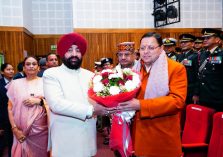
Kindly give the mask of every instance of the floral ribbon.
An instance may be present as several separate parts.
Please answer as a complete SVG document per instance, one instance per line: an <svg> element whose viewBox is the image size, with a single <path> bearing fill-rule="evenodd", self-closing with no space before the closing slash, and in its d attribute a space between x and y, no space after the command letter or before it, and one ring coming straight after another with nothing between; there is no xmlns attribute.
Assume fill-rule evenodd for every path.
<svg viewBox="0 0 223 157"><path fill-rule="evenodd" d="M134 116L135 112L136 111L130 111L126 112L123 112L114 114L118 117L119 117L118 119L118 123L119 125L123 125L122 134L123 135L122 138L123 146L125 157L128 157L127 149L128 150L131 139L130 131L128 131L129 126L131 118Z"/></svg>

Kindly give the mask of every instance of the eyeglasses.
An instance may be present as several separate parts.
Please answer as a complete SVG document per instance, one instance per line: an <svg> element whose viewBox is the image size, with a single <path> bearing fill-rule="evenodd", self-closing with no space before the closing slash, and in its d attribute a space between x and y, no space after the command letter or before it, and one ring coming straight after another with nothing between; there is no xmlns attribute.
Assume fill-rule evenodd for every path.
<svg viewBox="0 0 223 157"><path fill-rule="evenodd" d="M140 50L143 51L147 50L146 49L146 48L151 51L155 50L156 48L161 47L159 45L155 47L149 45L147 46L140 46Z"/></svg>
<svg viewBox="0 0 223 157"><path fill-rule="evenodd" d="M118 58L119 57L124 57L122 56L127 57L128 57L133 53L117 53Z"/></svg>

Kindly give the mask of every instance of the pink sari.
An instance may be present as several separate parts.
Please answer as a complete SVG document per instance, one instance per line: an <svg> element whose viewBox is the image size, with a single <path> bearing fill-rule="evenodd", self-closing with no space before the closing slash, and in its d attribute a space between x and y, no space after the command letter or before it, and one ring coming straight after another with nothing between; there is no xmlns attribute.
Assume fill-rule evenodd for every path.
<svg viewBox="0 0 223 157"><path fill-rule="evenodd" d="M13 105L12 111L13 113L15 123L19 129L21 129L25 136L26 136L26 140L21 144L14 135L12 150L12 157L46 157L48 156L47 152L48 134L47 116L46 112L44 108L38 105L35 105L31 107L24 106L22 102L26 99L31 96L43 96L43 86L42 77L31 81L27 81L25 77L21 79L14 80L7 86L8 90L7 94L9 98Z"/></svg>

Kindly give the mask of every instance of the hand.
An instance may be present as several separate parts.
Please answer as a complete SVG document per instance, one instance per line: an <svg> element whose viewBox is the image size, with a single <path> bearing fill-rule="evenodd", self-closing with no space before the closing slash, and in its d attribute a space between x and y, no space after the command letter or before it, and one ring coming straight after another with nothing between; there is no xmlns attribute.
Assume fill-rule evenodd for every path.
<svg viewBox="0 0 223 157"><path fill-rule="evenodd" d="M199 96L194 95L192 98L194 104L198 104L199 102Z"/></svg>
<svg viewBox="0 0 223 157"><path fill-rule="evenodd" d="M23 101L23 104L27 106L39 105L41 100L40 98L36 97L29 97L29 98Z"/></svg>
<svg viewBox="0 0 223 157"><path fill-rule="evenodd" d="M117 109L119 111L129 111L136 110L140 110L140 103L138 99L132 98L134 99L132 99L129 101L123 102L118 104Z"/></svg>
<svg viewBox="0 0 223 157"><path fill-rule="evenodd" d="M88 98L88 101L93 105L94 111L92 116L101 115L107 115L108 113L106 109L106 107L104 107L104 106L97 103L97 102L90 98Z"/></svg>
<svg viewBox="0 0 223 157"><path fill-rule="evenodd" d="M94 110L93 115L108 115L109 113L106 108L107 107L105 107L102 105L96 103L94 104L93 105Z"/></svg>
<svg viewBox="0 0 223 157"><path fill-rule="evenodd" d="M20 129L16 128L14 128L13 131L13 133L18 141L21 143L23 143L24 142L26 138L22 131Z"/></svg>

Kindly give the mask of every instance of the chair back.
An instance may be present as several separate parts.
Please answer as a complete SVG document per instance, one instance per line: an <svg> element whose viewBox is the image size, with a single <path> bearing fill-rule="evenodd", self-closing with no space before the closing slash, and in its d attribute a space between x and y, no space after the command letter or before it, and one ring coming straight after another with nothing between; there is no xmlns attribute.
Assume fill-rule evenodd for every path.
<svg viewBox="0 0 223 157"><path fill-rule="evenodd" d="M184 128L182 136L182 144L202 143L208 143L210 138L212 127L212 118L215 111L215 110L204 106L193 104L189 104L186 109L186 119Z"/></svg>
<svg viewBox="0 0 223 157"><path fill-rule="evenodd" d="M208 157L223 157L223 112L218 112L214 114L213 123L213 127L210 141L208 149Z"/></svg>

